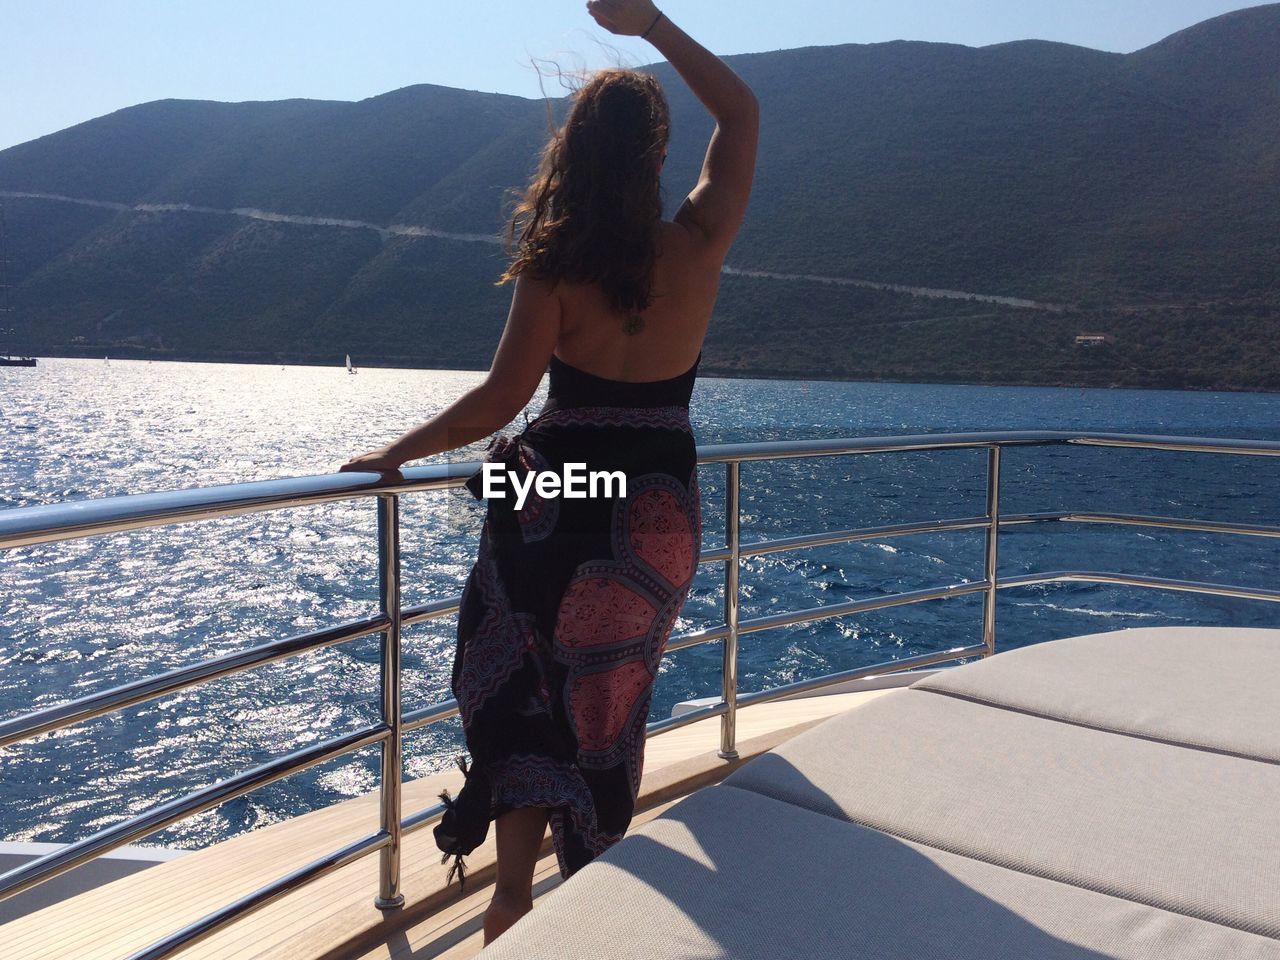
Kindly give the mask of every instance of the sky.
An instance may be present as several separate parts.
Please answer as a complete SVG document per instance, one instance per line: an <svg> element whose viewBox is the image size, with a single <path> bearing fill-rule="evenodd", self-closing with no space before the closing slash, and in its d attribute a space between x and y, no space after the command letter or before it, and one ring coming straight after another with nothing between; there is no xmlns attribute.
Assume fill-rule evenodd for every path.
<svg viewBox="0 0 1280 960"><path fill-rule="evenodd" d="M580 0L209 0L0 0L0 150L136 103L171 97L232 101L294 98L356 100L420 82L533 97L541 96L535 58L579 69L619 63L637 66L660 58L646 42L612 36L595 26ZM1244 0L810 0L667 0L658 5L680 26L719 55L807 46L909 39L980 45L1030 38L1052 40L1117 52L1130 52L1210 17L1254 4Z"/></svg>

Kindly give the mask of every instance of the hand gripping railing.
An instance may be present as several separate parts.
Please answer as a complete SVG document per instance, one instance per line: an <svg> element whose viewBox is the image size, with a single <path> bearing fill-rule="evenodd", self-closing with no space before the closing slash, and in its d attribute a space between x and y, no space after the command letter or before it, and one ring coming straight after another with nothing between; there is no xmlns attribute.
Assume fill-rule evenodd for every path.
<svg viewBox="0 0 1280 960"><path fill-rule="evenodd" d="M726 546L702 552L700 564L724 564L724 623L671 637L667 651L723 640L723 687L720 702L649 724L649 736L715 716L721 717L720 757L736 758L735 714L740 707L810 692L842 682L994 654L997 648L996 591L1050 582L1086 581L1280 602L1280 591L1096 571L1057 571L999 579L997 569L999 534L1002 526L1046 522L1104 523L1234 535L1280 537L1280 527L1124 514L1065 512L1002 516L999 507L1001 453L1008 446L1085 445L1229 455L1280 457L1280 442L1038 431L950 434L712 445L699 448L700 464L725 464ZM379 610L370 616L254 647L0 722L0 747L291 656L377 633L381 636L380 722L279 758L159 806L61 848L0 876L0 899L20 893L93 858L278 779L376 743L382 746L379 829L258 889L136 953L130 960L164 957L207 936L229 922L378 849L381 859L377 906L388 909L400 906L400 851L403 834L433 824L444 811L439 804L405 817L401 807L401 743L404 734L458 714L456 700L405 713L401 709L401 628L456 613L459 597L405 608L400 597L399 497L460 486L479 464L467 463L407 469L394 481L372 473L348 473L0 510L0 550L211 518L361 498L375 498L378 512ZM742 544L740 540L741 463L752 461L976 448L988 450L985 515L835 531ZM740 620L739 572L743 559L811 547L966 529L985 530L984 579ZM983 593L982 642L827 675L743 695L737 689L738 639L744 634L908 604Z"/></svg>

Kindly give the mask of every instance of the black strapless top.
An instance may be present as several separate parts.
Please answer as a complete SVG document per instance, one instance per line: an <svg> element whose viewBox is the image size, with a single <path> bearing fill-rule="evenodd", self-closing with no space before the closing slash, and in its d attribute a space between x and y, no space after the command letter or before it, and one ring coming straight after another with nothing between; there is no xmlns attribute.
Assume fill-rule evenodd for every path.
<svg viewBox="0 0 1280 960"><path fill-rule="evenodd" d="M553 354L549 366L550 379L548 395L541 412L571 407L592 406L656 407L667 406L681 406L688 407L702 354L700 353L686 373L670 378L653 381L623 381L600 377L567 363Z"/></svg>

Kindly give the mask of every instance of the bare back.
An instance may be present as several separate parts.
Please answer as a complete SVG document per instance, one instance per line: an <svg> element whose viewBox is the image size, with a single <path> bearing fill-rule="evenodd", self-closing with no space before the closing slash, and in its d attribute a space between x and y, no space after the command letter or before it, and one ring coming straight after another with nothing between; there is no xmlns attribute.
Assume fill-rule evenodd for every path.
<svg viewBox="0 0 1280 960"><path fill-rule="evenodd" d="M652 381L678 376L691 368L701 349L718 290L722 258L679 223L664 221L654 271L652 304L641 315L638 333L624 332L628 316L613 309L599 285L561 282L556 287L561 305L561 334L554 353L563 361L598 376L623 381Z"/></svg>
<svg viewBox="0 0 1280 960"><path fill-rule="evenodd" d="M537 278L530 269L508 271L516 281L510 310L487 377L440 413L382 448L348 461L341 470L396 470L404 463L471 443L512 422L537 391L552 357L598 378L636 383L670 380L690 371L700 353L716 299L724 260L744 217L751 190L759 132L759 106L749 87L721 60L679 28L649 0L588 0L588 13L610 33L646 38L679 74L716 121L698 181L670 220L661 222L648 305L641 315L621 315L599 285ZM638 155L663 167L653 146L666 147L665 140L653 142ZM666 136L665 108L659 130ZM640 295L622 300L638 303Z"/></svg>
<svg viewBox="0 0 1280 960"><path fill-rule="evenodd" d="M613 0L587 4L592 17L612 32L627 35L643 34L665 56L716 120L698 181L670 221L663 221L654 272L652 304L640 315L639 330L627 333L628 317L614 310L598 285L558 282L555 287L560 309L560 333L553 353L564 362L604 378L631 381L662 380L685 373L698 357L715 303L723 262L745 215L754 172L759 123L758 104L752 92L730 68L675 25L648 0Z"/></svg>

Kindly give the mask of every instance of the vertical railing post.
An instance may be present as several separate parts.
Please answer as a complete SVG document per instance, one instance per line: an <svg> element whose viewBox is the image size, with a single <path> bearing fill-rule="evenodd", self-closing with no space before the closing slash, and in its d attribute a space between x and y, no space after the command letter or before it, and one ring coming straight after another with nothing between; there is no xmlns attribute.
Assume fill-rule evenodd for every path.
<svg viewBox="0 0 1280 960"><path fill-rule="evenodd" d="M726 486L725 501L726 545L730 556L725 562L724 616L727 632L723 647L723 700L727 708L722 716L720 758L733 759L739 757L736 747L736 709L738 658L739 581L740 547L740 462L732 461L726 464Z"/></svg>
<svg viewBox="0 0 1280 960"><path fill-rule="evenodd" d="M996 653L996 615L998 547L1000 516L999 495L1001 448L998 444L989 448L988 455L986 512L987 520L984 577L988 585L984 595L982 641L986 649L983 657L988 657Z"/></svg>
<svg viewBox="0 0 1280 960"><path fill-rule="evenodd" d="M380 788L380 829L391 837L389 843L380 850L380 889L375 904L380 909L400 908L405 901L400 889L402 801L401 788L401 630L399 498L393 494L380 494L378 498L379 597L381 611L390 622L381 636L381 718L391 731L382 744Z"/></svg>

